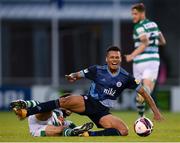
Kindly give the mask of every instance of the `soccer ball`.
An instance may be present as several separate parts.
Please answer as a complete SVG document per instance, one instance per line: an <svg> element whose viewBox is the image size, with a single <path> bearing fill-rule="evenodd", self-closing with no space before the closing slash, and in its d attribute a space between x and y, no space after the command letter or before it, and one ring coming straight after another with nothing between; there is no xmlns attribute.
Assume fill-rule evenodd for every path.
<svg viewBox="0 0 180 143"><path fill-rule="evenodd" d="M146 117L143 117L139 118L135 121L134 126L134 130L136 134L140 136L145 137L151 134L153 130L153 124L150 119L149 119Z"/></svg>

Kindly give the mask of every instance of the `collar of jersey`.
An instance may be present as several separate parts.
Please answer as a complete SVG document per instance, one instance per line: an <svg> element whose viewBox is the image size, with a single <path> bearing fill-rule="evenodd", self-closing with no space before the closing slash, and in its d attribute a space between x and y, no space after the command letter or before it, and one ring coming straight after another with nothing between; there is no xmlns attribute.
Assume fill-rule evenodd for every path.
<svg viewBox="0 0 180 143"><path fill-rule="evenodd" d="M111 73L107 65L106 68L108 72L112 77L116 77L120 72L120 66L118 70L115 74L113 74Z"/></svg>
<svg viewBox="0 0 180 143"><path fill-rule="evenodd" d="M146 19L144 19L138 22L140 23L140 24L145 21L149 19L144 18Z"/></svg>

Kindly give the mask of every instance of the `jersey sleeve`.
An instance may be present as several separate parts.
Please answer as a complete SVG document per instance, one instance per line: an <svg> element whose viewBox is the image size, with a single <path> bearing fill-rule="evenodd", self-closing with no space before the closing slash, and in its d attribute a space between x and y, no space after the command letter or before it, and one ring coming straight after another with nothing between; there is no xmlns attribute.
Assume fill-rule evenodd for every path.
<svg viewBox="0 0 180 143"><path fill-rule="evenodd" d="M157 31L160 32L161 32L157 24L158 23L153 22L155 26L153 27L157 28Z"/></svg>
<svg viewBox="0 0 180 143"><path fill-rule="evenodd" d="M133 76L129 75L128 77L128 81L127 88L131 89L135 89L137 92L142 86L141 82L134 78Z"/></svg>
<svg viewBox="0 0 180 143"><path fill-rule="evenodd" d="M91 66L85 69L80 71L81 76L87 78L91 80L95 80L96 79L97 67L98 66L93 65L95 66Z"/></svg>

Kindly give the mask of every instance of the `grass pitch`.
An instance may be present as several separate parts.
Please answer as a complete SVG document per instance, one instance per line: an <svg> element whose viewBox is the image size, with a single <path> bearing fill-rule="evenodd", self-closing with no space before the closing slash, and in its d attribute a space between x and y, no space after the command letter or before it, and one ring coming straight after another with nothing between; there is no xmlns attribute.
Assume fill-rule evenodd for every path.
<svg viewBox="0 0 180 143"><path fill-rule="evenodd" d="M129 127L129 135L125 137L120 136L114 137L82 137L33 137L29 135L27 120L21 121L18 120L14 114L15 113L9 112L0 112L0 142L180 142L180 113L173 113L167 112L163 113L165 119L163 122L157 123L159 122L154 122L154 128L153 132L150 136L146 137L140 137L135 134L133 128L133 124L134 122L137 118L137 113L135 112L126 112L122 111L124 112L113 112L113 114L117 116L122 118L127 124ZM74 122L78 125L80 125L90 120L84 116L80 116L76 114L71 115L68 119ZM152 114L148 113L150 114L146 114L151 120L152 118ZM97 130L96 126L95 128L94 126L93 130Z"/></svg>

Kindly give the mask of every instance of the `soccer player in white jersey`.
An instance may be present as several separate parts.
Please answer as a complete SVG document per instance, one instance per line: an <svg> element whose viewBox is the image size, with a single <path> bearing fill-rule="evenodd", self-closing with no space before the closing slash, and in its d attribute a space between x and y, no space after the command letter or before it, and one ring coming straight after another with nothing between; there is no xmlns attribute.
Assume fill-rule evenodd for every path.
<svg viewBox="0 0 180 143"><path fill-rule="evenodd" d="M72 112L68 110L62 109L55 109L55 110L43 113L33 115L28 117L28 121L29 129L31 135L36 137L51 136L77 136L82 135L80 136L85 136L86 132L92 128L93 127L93 123L92 122L86 123L84 125L76 127L76 125L72 122L68 120L65 120L65 117L70 115ZM23 109L29 109L39 105L40 103L40 102L33 100L27 100L29 101L21 100L14 100L16 101L12 101L10 105L10 108L14 110Z"/></svg>
<svg viewBox="0 0 180 143"><path fill-rule="evenodd" d="M127 55L126 56L126 61L129 62L133 61L133 71L134 77L142 82L146 88L147 92L148 90L150 95L151 94L153 90L157 79L159 68L160 63L159 54L159 46L162 46L166 44L165 38L155 22L151 21L146 18L145 8L144 4L140 3L133 5L131 10L132 14L133 23L135 23L133 34L134 45L135 49L134 50L131 54ZM145 108L145 104L143 99L141 95L138 94L136 97L137 104L137 108L140 116L143 116Z"/></svg>

